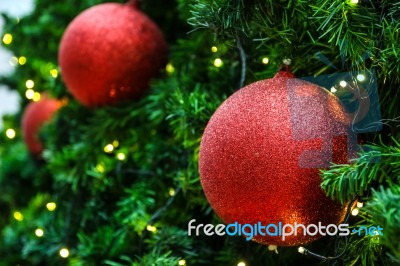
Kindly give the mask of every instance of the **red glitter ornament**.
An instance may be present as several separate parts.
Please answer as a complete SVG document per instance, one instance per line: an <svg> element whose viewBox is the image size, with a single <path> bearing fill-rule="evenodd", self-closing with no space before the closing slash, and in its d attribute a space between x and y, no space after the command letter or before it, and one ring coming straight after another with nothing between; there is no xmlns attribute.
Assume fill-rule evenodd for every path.
<svg viewBox="0 0 400 266"><path fill-rule="evenodd" d="M43 150L43 146L38 137L38 134L42 126L45 122L49 121L55 112L61 107L61 103L57 100L49 98L45 95L42 95L40 100L37 102L32 102L28 104L24 112L22 119L21 125L23 133L24 140L27 146L29 151L34 155L40 155Z"/></svg>
<svg viewBox="0 0 400 266"><path fill-rule="evenodd" d="M201 142L199 158L199 169L202 185L207 199L220 218L226 223L255 224L259 222L263 225L274 224L279 228L279 223L292 225L296 222L307 226L313 224L325 226L342 222L347 208L328 198L320 187L321 181L318 169L322 166L327 167L331 161L338 163L346 163L348 154L352 156L353 152L348 150L348 137L350 118L344 111L338 99L330 92L314 84L297 79L289 72L281 71L273 78L256 82L241 89L227 99L212 116L206 128ZM320 238L320 234L305 236L301 227L295 235L287 236L284 241L281 236L262 235L257 232L252 240L264 244L287 246L304 244ZM268 231L272 234L277 233L271 226ZM316 231L311 227L310 232Z"/></svg>
<svg viewBox="0 0 400 266"><path fill-rule="evenodd" d="M154 22L138 9L136 1L131 1L125 4L107 3L97 5L86 10L76 17L67 28L61 40L59 51L59 62L63 79L68 89L77 100L84 105L91 107L113 104L123 100L140 98L149 86L150 81L166 63L167 51L167 45L161 32Z"/></svg>

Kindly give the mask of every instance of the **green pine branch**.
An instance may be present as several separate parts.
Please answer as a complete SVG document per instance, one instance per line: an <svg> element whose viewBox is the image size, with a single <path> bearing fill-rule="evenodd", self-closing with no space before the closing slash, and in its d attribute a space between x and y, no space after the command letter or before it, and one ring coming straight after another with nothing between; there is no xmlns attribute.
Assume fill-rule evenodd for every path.
<svg viewBox="0 0 400 266"><path fill-rule="evenodd" d="M400 263L400 244L398 236L400 235L400 185L398 184L385 189L386 188L381 187L377 190L373 189L372 194L372 198L368 203L366 207L367 212L371 217L375 224L380 225L383 229L383 236L380 236L379 243L383 245L389 249L389 258L395 262Z"/></svg>
<svg viewBox="0 0 400 266"><path fill-rule="evenodd" d="M327 195L343 203L353 200L356 195L360 196L369 193L375 184L383 184L386 186L398 185L400 181L400 144L393 139L394 144L391 146L383 144L379 145L369 145L364 147L364 150L359 153L359 157L353 160L351 164L339 165L333 165L330 169L322 170L322 176L323 180L321 186L326 191Z"/></svg>

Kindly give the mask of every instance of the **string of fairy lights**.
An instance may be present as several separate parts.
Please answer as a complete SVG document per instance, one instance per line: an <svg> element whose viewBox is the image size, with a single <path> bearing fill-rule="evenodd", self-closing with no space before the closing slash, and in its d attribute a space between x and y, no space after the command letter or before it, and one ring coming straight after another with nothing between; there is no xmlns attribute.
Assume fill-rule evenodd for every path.
<svg viewBox="0 0 400 266"><path fill-rule="evenodd" d="M68 258L70 253L69 249L67 247L63 247L59 249L59 255L63 258ZM50 212L54 212L56 210L57 206L58 205L54 202L49 202L45 204L46 209ZM22 222L24 221L24 217L22 213L19 211L14 211L13 216L14 219L18 222ZM39 238L45 237L45 230L42 228L37 228L34 230L34 234Z"/></svg>
<svg viewBox="0 0 400 266"><path fill-rule="evenodd" d="M125 161L127 155L123 152L115 152L120 145L118 140L114 140L104 146L103 151L107 154L115 154L116 159L120 161ZM25 92L25 96L28 100L39 101L41 97L40 93L34 90L35 84L33 80L30 79L25 82L26 91ZM12 56L9 61L9 64L13 66L24 65L27 63L27 58L23 56L18 57ZM217 68L221 68L224 64L222 58L217 57L212 60L212 65ZM62 247L59 251L59 255L63 258L68 258L70 254L68 247ZM6 33L3 37L3 43L7 45L11 44L13 39L12 34ZM16 137L16 130L10 128L5 131L6 136L11 140ZM352 209L351 214L356 217L359 213L359 209L364 205L360 202L357 202L356 206ZM24 220L23 214L19 211L15 211L13 216L16 221L21 222ZM165 68L168 75L172 75L174 73L175 69L172 63L168 63ZM39 238L46 236L43 228L36 228L34 234ZM104 173L106 170L104 164L100 163L96 165L95 170L100 173ZM56 207L56 202L50 202L46 204L47 211L55 211ZM153 233L157 233L157 227L150 224L146 226L146 230ZM54 78L57 78L59 74L57 69L54 68L49 71L49 75ZM274 245L268 245L268 250L277 254L278 254L278 246ZM261 58L261 64L267 65L271 61L266 56ZM359 82L365 81L365 75L360 74L356 77ZM178 260L178 265L182 266L186 266L187 264L185 259ZM172 197L175 195L175 190L171 187L167 193ZM219 51L217 46L211 46L211 53L216 53ZM304 254L307 250L302 246L298 248L298 252ZM246 266L245 261L239 261L236 266ZM346 88L347 84L345 81L340 81L339 85ZM338 90L334 87L329 90L333 93ZM351 0L351 3L358 3L358 0Z"/></svg>
<svg viewBox="0 0 400 266"><path fill-rule="evenodd" d="M40 93L34 90L35 85L34 81L29 79L25 83L26 91L25 96L28 100L39 101L41 97ZM107 154L113 154L119 146L119 140L114 140L114 141L105 145L103 151ZM27 63L27 58L23 56L18 57L12 56L9 61L10 65L14 66L18 65L23 65ZM68 258L70 254L69 248L64 247L59 250L59 255L63 258ZM16 130L10 128L5 131L6 137L13 140L16 136ZM11 34L7 33L3 35L3 43L7 45L11 44L13 38ZM212 63L214 67L219 68L223 66L223 60L219 57L213 59ZM364 205L360 202L357 202L356 206L352 209L351 214L356 217L359 213L359 209ZM16 210L13 215L14 219L21 223L24 219L23 214ZM172 63L168 63L165 69L167 74L171 75L174 73L175 69ZM45 232L43 228L36 228L34 232L37 237L40 238L45 236ZM123 152L117 152L115 155L117 160L122 161L126 160L127 155ZM104 173L106 170L104 164L100 163L96 165L95 170L100 173ZM50 202L46 204L46 208L51 212L56 209L56 202ZM56 79L59 74L57 69L54 68L49 71L49 75ZM153 233L157 233L157 228L153 225L146 225L146 230ZM268 245L268 250L277 254L278 254L278 246L274 245ZM261 63L265 65L269 64L270 61L268 57L261 57ZM359 82L365 81L365 75L360 74L356 77ZM300 246L297 251L302 254L305 254L307 250L304 247ZM185 259L178 260L178 265L182 266L186 266L187 264ZM211 53L218 53L218 46L211 46ZM172 198L175 194L175 190L171 187L168 193ZM236 266L246 266L245 261L239 261ZM345 81L340 81L339 85L346 88L347 84ZM333 93L338 90L334 87L329 90ZM358 0L352 0L351 3L358 3Z"/></svg>
<svg viewBox="0 0 400 266"><path fill-rule="evenodd" d="M224 65L223 60L219 57L217 57L213 59L213 65L217 68L219 68L223 66ZM267 57L262 57L261 59L261 63L265 65L269 64L269 58ZM212 46L211 48L211 52L213 53L217 53L219 50L217 46ZM168 73L168 70L167 71Z"/></svg>
<svg viewBox="0 0 400 266"><path fill-rule="evenodd" d="M301 246L299 247L298 248L298 252L301 254L306 255L310 255L320 259L325 260L323 261L330 259L335 259L341 256L341 255L332 258L326 257L323 256L312 252L306 248L302 246ZM357 202L352 206L350 213L352 216L356 216L359 215L360 211L360 207L361 209L364 205L364 203L359 201L355 201ZM380 235L376 228L377 227L373 228L373 237L375 238L379 238ZM369 230L369 234L371 234Z"/></svg>
<svg viewBox="0 0 400 266"><path fill-rule="evenodd" d="M31 79L25 81L26 92L25 90L25 97L29 100L36 102L40 100L41 96L40 92L34 90L35 86L35 82ZM17 56L12 56L9 60L9 64L14 67L18 66L18 65L22 66L26 64L28 60L25 56L15 57ZM5 33L2 38L2 42L6 45L11 45L13 41L13 37L11 33ZM70 250L66 247L61 247L58 252L59 256L63 258L68 258L70 255ZM24 215L20 211L16 210L13 213L13 218L18 222L24 222ZM15 129L9 128L5 131L6 138L12 140L16 137L16 133ZM103 150L107 153L112 153L115 147L119 145L118 141L114 141L111 145L107 145ZM35 236L39 238L45 237L45 228L35 228L34 231ZM54 212L58 205L54 202L48 202L45 206L49 212ZM55 79L58 77L59 73L56 68L52 68L48 71L50 76ZM126 155L122 153L117 153L117 160L125 160ZM103 171L105 170L103 167Z"/></svg>

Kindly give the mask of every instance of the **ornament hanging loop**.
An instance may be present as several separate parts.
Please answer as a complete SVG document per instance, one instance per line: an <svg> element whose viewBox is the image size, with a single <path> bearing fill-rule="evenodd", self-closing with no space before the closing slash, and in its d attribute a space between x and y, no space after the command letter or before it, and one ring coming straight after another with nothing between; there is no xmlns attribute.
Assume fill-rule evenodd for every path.
<svg viewBox="0 0 400 266"><path fill-rule="evenodd" d="M284 60L282 61L284 65L289 66L290 66L292 61L291 60L290 58L284 58L286 59L282 59Z"/></svg>
<svg viewBox="0 0 400 266"><path fill-rule="evenodd" d="M291 78L295 78L291 70L290 63L291 65L291 59L289 58L287 58L283 60L281 65L279 66L278 71L274 77L277 78L282 77Z"/></svg>

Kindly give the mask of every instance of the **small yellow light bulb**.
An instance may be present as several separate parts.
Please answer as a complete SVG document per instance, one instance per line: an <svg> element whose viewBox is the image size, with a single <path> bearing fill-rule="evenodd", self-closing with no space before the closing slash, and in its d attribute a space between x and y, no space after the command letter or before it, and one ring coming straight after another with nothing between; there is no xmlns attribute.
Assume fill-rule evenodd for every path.
<svg viewBox="0 0 400 266"><path fill-rule="evenodd" d="M345 87L347 86L347 82L343 80L339 82L339 85L344 88Z"/></svg>
<svg viewBox="0 0 400 266"><path fill-rule="evenodd" d="M26 57L22 56L18 58L18 62L20 65L24 65L27 61Z"/></svg>
<svg viewBox="0 0 400 266"><path fill-rule="evenodd" d="M44 231L42 229L38 228L35 230L35 235L38 237L42 237L44 235Z"/></svg>
<svg viewBox="0 0 400 266"><path fill-rule="evenodd" d="M14 139L16 135L16 134L15 130L10 128L11 129L7 129L6 132L6 136L10 139Z"/></svg>
<svg viewBox="0 0 400 266"><path fill-rule="evenodd" d="M34 86L34 81L32 80L27 80L25 84L28 89L32 89Z"/></svg>
<svg viewBox="0 0 400 266"><path fill-rule="evenodd" d="M173 65L170 63L169 62L166 66L166 69L167 73L172 74L174 71L175 70Z"/></svg>
<svg viewBox="0 0 400 266"><path fill-rule="evenodd" d="M104 152L107 153L112 153L114 149L114 146L111 144L107 144L104 148Z"/></svg>
<svg viewBox="0 0 400 266"><path fill-rule="evenodd" d="M121 161L124 161L126 159L126 155L123 153L118 153L117 155L117 159Z"/></svg>
<svg viewBox="0 0 400 266"><path fill-rule="evenodd" d="M147 225L146 228L149 232L156 232L157 230L157 228L156 227L151 225Z"/></svg>
<svg viewBox="0 0 400 266"><path fill-rule="evenodd" d="M14 215L14 219L18 221L22 221L24 218L21 212L17 211L15 213L14 211L13 217Z"/></svg>
<svg viewBox="0 0 400 266"><path fill-rule="evenodd" d="M32 99L32 100L36 102L40 100L41 98L41 97L40 93L36 92L35 91Z"/></svg>
<svg viewBox="0 0 400 266"><path fill-rule="evenodd" d="M359 213L359 209L355 208L354 208L351 213L353 216L357 216Z"/></svg>
<svg viewBox="0 0 400 266"><path fill-rule="evenodd" d="M362 206L363 208L363 203L361 202L357 202L357 207L361 208Z"/></svg>
<svg viewBox="0 0 400 266"><path fill-rule="evenodd" d="M175 189L171 188L169 188L169 194L171 197L175 195Z"/></svg>
<svg viewBox="0 0 400 266"><path fill-rule="evenodd" d="M50 211L54 211L55 210L57 206L55 202L50 202L46 204L46 208Z"/></svg>
<svg viewBox="0 0 400 266"><path fill-rule="evenodd" d="M237 266L246 266L245 262L242 261L238 263Z"/></svg>
<svg viewBox="0 0 400 266"><path fill-rule="evenodd" d="M306 253L305 252L305 248L301 246L298 248L298 252L302 254Z"/></svg>
<svg viewBox="0 0 400 266"><path fill-rule="evenodd" d="M113 146L113 147L117 148L119 145L119 141L118 140L114 140L112 144Z"/></svg>
<svg viewBox="0 0 400 266"><path fill-rule="evenodd" d="M11 44L11 43L13 39L12 35L8 33L6 33L5 35L4 33L3 40L2 38L4 44L8 45Z"/></svg>
<svg viewBox="0 0 400 266"><path fill-rule="evenodd" d="M30 89L28 89L25 93L26 98L30 100L32 100L34 96L35 92L34 90Z"/></svg>
<svg viewBox="0 0 400 266"><path fill-rule="evenodd" d="M214 61L214 66L217 67L221 67L223 65L223 61L219 58L216 58Z"/></svg>
<svg viewBox="0 0 400 266"><path fill-rule="evenodd" d="M219 50L218 49L216 46L212 46L211 49L212 52L215 53Z"/></svg>
<svg viewBox="0 0 400 266"><path fill-rule="evenodd" d="M186 264L186 260L182 259L178 261L178 265L183 266L187 265Z"/></svg>
<svg viewBox="0 0 400 266"><path fill-rule="evenodd" d="M101 164L97 164L95 168L96 171L100 173L104 173L105 171L105 167Z"/></svg>
<svg viewBox="0 0 400 266"><path fill-rule="evenodd" d="M356 77L358 81L362 82L363 81L365 80L365 76L362 74L358 74L360 75L356 75L358 76Z"/></svg>
<svg viewBox="0 0 400 266"><path fill-rule="evenodd" d="M264 57L262 60L263 65L264 64L268 64L269 62L269 58L268 57Z"/></svg>
<svg viewBox="0 0 400 266"><path fill-rule="evenodd" d="M62 258L67 258L69 255L69 250L67 248L64 248L60 249L59 253Z"/></svg>
<svg viewBox="0 0 400 266"><path fill-rule="evenodd" d="M50 70L50 74L53 78L57 78L58 76L58 70L56 69L52 69Z"/></svg>
<svg viewBox="0 0 400 266"><path fill-rule="evenodd" d="M357 0L351 0L351 3L354 4L358 4L360 2Z"/></svg>

